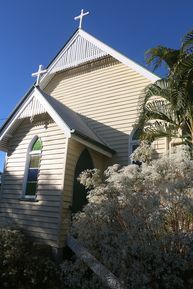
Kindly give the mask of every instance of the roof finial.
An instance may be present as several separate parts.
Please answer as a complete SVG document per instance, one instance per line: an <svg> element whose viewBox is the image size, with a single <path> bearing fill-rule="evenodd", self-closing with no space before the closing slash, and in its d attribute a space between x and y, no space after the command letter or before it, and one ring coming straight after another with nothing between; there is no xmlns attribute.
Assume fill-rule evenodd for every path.
<svg viewBox="0 0 193 289"><path fill-rule="evenodd" d="M32 72L32 77L37 77L36 83L35 86L39 86L40 78L41 75L47 72L46 68L45 70L43 70L43 66L41 65L39 65L39 68L37 72L33 73Z"/></svg>
<svg viewBox="0 0 193 289"><path fill-rule="evenodd" d="M74 17L74 20L76 20L80 19L79 24L79 29L83 28L82 27L82 23L83 17L89 14L89 12L85 12L85 14L83 9L82 8L81 13L79 16Z"/></svg>

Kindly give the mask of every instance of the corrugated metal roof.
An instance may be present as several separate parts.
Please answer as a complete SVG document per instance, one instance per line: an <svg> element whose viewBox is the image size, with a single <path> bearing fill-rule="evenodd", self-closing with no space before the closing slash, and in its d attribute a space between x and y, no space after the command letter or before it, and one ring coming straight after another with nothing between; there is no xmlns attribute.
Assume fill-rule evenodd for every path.
<svg viewBox="0 0 193 289"><path fill-rule="evenodd" d="M24 118L31 117L35 116L37 114L41 114L47 112L49 115L49 110L54 112L53 116L57 114L62 121L62 124L68 127L68 130L75 134L79 137L101 147L105 150L114 153L114 151L105 144L96 133L92 131L92 130L78 114L54 98L42 91L39 87L35 87L33 92L31 92L31 98L27 99L18 106L14 114L6 123L3 128L0 132L1 141L0 142L0 149L5 150L7 142L10 138L17 127L22 121ZM33 108L33 112L29 110Z"/></svg>

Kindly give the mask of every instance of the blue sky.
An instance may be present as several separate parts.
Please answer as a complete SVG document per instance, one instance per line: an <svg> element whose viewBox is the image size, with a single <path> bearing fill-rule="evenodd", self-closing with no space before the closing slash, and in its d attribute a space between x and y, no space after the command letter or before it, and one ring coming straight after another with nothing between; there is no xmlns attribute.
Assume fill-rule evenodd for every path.
<svg viewBox="0 0 193 289"><path fill-rule="evenodd" d="M145 65L144 58L144 51L159 44L177 48L181 39L184 34L193 28L193 19L192 15L193 7L193 0L148 0L144 1L136 0L58 0L16 0L0 0L0 37L1 41L0 50L0 78L1 82L0 89L0 126L35 80L31 78L31 73L37 70L39 64L46 66L77 28L79 23L73 19L80 13L81 8L90 11L90 15L84 18L83 29L125 55L143 65ZM0 153L0 170L2 170L2 160L3 156Z"/></svg>

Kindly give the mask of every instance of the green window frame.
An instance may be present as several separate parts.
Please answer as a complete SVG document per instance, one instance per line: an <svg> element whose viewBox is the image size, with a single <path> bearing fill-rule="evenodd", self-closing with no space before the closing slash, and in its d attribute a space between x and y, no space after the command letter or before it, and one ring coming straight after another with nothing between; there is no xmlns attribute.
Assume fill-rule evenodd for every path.
<svg viewBox="0 0 193 289"><path fill-rule="evenodd" d="M38 177L39 173L41 156L42 150L42 143L41 139L37 137L33 143L32 141L32 145L28 152L27 167L25 187L25 192L24 194L25 198L36 198L38 181Z"/></svg>

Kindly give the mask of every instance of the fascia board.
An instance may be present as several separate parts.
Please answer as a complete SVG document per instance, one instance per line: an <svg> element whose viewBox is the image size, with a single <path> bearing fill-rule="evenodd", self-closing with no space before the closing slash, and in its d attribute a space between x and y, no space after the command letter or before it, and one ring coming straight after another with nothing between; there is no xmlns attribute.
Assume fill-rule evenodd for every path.
<svg viewBox="0 0 193 289"><path fill-rule="evenodd" d="M34 89L29 95L21 106L22 107L19 107L15 114L13 116L7 124L7 125L1 133L0 136L0 141L2 140L5 135L9 130L22 112L27 106L31 100L34 96Z"/></svg>
<svg viewBox="0 0 193 289"><path fill-rule="evenodd" d="M51 77L50 72L55 65L60 59L70 46L71 46L78 36L80 36L84 38L88 41L92 43L102 50L116 59L127 66L140 74L151 81L152 82L154 82L160 79L157 75L153 73L139 64L125 56L119 52L107 45L90 34L81 29L79 29L67 43L56 57L47 68L47 73L43 76L42 77L40 81L41 85L43 89L47 83L48 78ZM53 74L52 78L55 75Z"/></svg>
<svg viewBox="0 0 193 289"><path fill-rule="evenodd" d="M23 104L19 108L7 124L7 125L0 135L0 141L2 140L4 136L5 136L16 121L21 113L23 112L33 97L37 97L37 98L46 110L48 113L62 130L63 130L66 136L66 137L70 137L71 135L70 129L57 113L46 100L38 90L39 89L35 88L34 89L27 98Z"/></svg>
<svg viewBox="0 0 193 289"><path fill-rule="evenodd" d="M98 47L102 50L106 52L113 57L134 70L153 82L154 82L160 79L159 77L140 65L128 58L114 49L105 44L91 35L81 29L79 31L79 35L83 37Z"/></svg>
<svg viewBox="0 0 193 289"><path fill-rule="evenodd" d="M36 87L35 90L35 94L38 99L40 102L44 107L48 113L56 123L64 132L66 137L71 137L71 129L69 127L59 115L52 107L47 101L41 93Z"/></svg>
<svg viewBox="0 0 193 289"><path fill-rule="evenodd" d="M57 56L51 63L47 68L47 72L43 75L40 81L40 84L43 86L46 81L47 77L50 76L50 72L52 69L60 59L63 55L73 43L79 35L79 31L81 30L78 30L69 41L63 48L59 54Z"/></svg>
<svg viewBox="0 0 193 289"><path fill-rule="evenodd" d="M78 136L73 133L72 135L71 135L73 139L82 144L102 154L108 157L108 158L112 158L112 153L109 152L101 148L101 147L94 144Z"/></svg>

